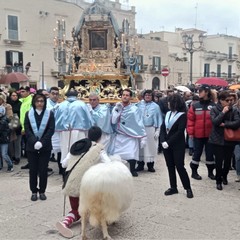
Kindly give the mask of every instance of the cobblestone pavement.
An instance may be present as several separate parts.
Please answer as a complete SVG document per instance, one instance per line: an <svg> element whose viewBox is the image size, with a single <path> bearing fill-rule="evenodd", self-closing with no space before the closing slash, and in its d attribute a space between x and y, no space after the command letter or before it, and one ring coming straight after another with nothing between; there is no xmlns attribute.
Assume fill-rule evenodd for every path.
<svg viewBox="0 0 240 240"><path fill-rule="evenodd" d="M156 173L150 173L146 171L140 173L138 178L134 178L135 189L133 202L130 209L122 215L118 222L109 227L109 232L112 237L117 240L124 239L142 240L153 239L240 239L239 223L240 217L240 184L235 182L235 171L230 171L229 176L229 185L224 186L223 192L216 190L214 181L210 180L207 176L207 169L202 162L199 168L199 172L202 176L204 180L199 181L191 179L192 187L194 194L194 199L187 199L185 191L178 178L178 184L179 194L171 196L164 196L164 192L169 186L167 171L163 155L160 154L156 166ZM63 239L56 230L55 223L62 218L63 212L63 197L61 193L61 178L58 174L57 164L51 162L50 165L54 170L54 174L49 177L48 186L46 193L48 199L44 201L39 200L33 203L30 199L31 194L28 185L28 170L21 170L20 167L26 163L26 159L22 159L20 165L14 167L14 172L10 173L6 173L6 167L0 171L0 184L1 188L0 197L0 239L47 239L45 240ZM91 227L89 224L87 232L89 239L101 239L102 235L100 230ZM80 223L73 225L74 239L80 239ZM189 163L191 158L186 153L186 167L190 175ZM66 208L66 213L69 208L68 202Z"/></svg>

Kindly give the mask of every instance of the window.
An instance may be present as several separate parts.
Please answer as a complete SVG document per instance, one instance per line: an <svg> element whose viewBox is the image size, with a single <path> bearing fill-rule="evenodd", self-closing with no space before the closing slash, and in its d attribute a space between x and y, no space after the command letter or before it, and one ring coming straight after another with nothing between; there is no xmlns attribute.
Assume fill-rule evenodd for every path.
<svg viewBox="0 0 240 240"><path fill-rule="evenodd" d="M228 67L228 78L232 78L232 66L230 64Z"/></svg>
<svg viewBox="0 0 240 240"><path fill-rule="evenodd" d="M139 70L143 70L143 55L138 55L137 57L137 61L139 68Z"/></svg>
<svg viewBox="0 0 240 240"><path fill-rule="evenodd" d="M204 64L204 77L209 77L210 75L210 64Z"/></svg>
<svg viewBox="0 0 240 240"><path fill-rule="evenodd" d="M12 51L6 51L6 63L7 71L8 73L13 71L16 72L23 72L23 54L22 52Z"/></svg>
<svg viewBox="0 0 240 240"><path fill-rule="evenodd" d="M8 15L8 39L15 40L19 40L18 31L18 17L16 16Z"/></svg>
<svg viewBox="0 0 240 240"><path fill-rule="evenodd" d="M228 58L231 59L232 59L232 47L229 47L229 54Z"/></svg>
<svg viewBox="0 0 240 240"><path fill-rule="evenodd" d="M178 73L178 84L182 84L182 73Z"/></svg>
<svg viewBox="0 0 240 240"><path fill-rule="evenodd" d="M217 77L219 77L220 79L221 75L221 65L219 64L217 64Z"/></svg>
<svg viewBox="0 0 240 240"><path fill-rule="evenodd" d="M153 60L152 69L156 71L160 71L161 62L161 58L159 57L153 57Z"/></svg>

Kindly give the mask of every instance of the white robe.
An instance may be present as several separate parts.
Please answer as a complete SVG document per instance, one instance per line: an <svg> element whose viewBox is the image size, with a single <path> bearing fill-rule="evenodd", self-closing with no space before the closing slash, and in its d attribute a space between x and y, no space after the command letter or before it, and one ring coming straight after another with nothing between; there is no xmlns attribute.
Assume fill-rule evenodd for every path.
<svg viewBox="0 0 240 240"><path fill-rule="evenodd" d="M116 134L113 139L111 146L111 154L115 155L115 154L120 156L123 160L139 160L139 139L120 134Z"/></svg>
<svg viewBox="0 0 240 240"><path fill-rule="evenodd" d="M89 131L77 130L73 130L69 131L61 131L60 134L60 138L61 156L61 162L65 159L73 143L87 137L87 132Z"/></svg>
<svg viewBox="0 0 240 240"><path fill-rule="evenodd" d="M142 161L147 162L145 163L151 162L155 162L157 154L158 142L158 140L155 140L154 137L155 131L155 127L145 127L145 130L147 135L147 139L146 146L142 149L140 149L140 153L139 160Z"/></svg>
<svg viewBox="0 0 240 240"><path fill-rule="evenodd" d="M54 135L52 137L52 153L57 154L55 153L61 152L60 143L60 136L59 132L57 132L55 131ZM58 105L56 102L53 106L50 102L50 99L48 99L47 102L47 109L52 110L54 113L54 111L58 106Z"/></svg>
<svg viewBox="0 0 240 240"><path fill-rule="evenodd" d="M110 134L102 132L102 134L101 138L99 142L100 143L104 146L105 151L108 152L108 150L110 143L112 134Z"/></svg>

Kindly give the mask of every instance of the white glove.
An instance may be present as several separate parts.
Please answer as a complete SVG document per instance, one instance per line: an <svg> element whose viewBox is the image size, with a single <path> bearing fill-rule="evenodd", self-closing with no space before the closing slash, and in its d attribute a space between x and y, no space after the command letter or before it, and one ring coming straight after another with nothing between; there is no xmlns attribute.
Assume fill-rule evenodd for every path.
<svg viewBox="0 0 240 240"><path fill-rule="evenodd" d="M160 128L156 128L154 136L155 141L156 140L158 140L160 132Z"/></svg>
<svg viewBox="0 0 240 240"><path fill-rule="evenodd" d="M140 147L141 149L145 147L147 143L147 137L143 137L142 139L141 137L140 143Z"/></svg>
<svg viewBox="0 0 240 240"><path fill-rule="evenodd" d="M168 143L167 142L163 142L162 145L163 148L166 149L169 147Z"/></svg>
<svg viewBox="0 0 240 240"><path fill-rule="evenodd" d="M102 150L100 153L100 158L101 162L108 163L106 162L111 162L111 160L107 154L105 150Z"/></svg>
<svg viewBox="0 0 240 240"><path fill-rule="evenodd" d="M121 111L123 107L121 103L119 101L117 104L116 102L115 110L117 111Z"/></svg>
<svg viewBox="0 0 240 240"><path fill-rule="evenodd" d="M37 150L41 149L42 147L42 143L39 141L37 141L34 146L34 149Z"/></svg>
<svg viewBox="0 0 240 240"><path fill-rule="evenodd" d="M87 106L90 113L91 113L93 109L92 110L92 106L88 103L87 102Z"/></svg>

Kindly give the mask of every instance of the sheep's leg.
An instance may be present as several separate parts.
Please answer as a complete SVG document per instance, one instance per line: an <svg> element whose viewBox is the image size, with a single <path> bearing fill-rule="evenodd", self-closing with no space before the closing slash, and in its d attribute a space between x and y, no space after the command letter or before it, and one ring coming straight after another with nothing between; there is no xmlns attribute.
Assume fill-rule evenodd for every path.
<svg viewBox="0 0 240 240"><path fill-rule="evenodd" d="M86 240L87 239L86 232L87 217L87 213L86 211L82 213L81 216L81 227L82 231L81 234L81 238L82 240Z"/></svg>
<svg viewBox="0 0 240 240"><path fill-rule="evenodd" d="M109 235L108 233L107 224L105 220L103 218L101 221L102 232L103 234L103 239L106 240L111 240L112 239Z"/></svg>

